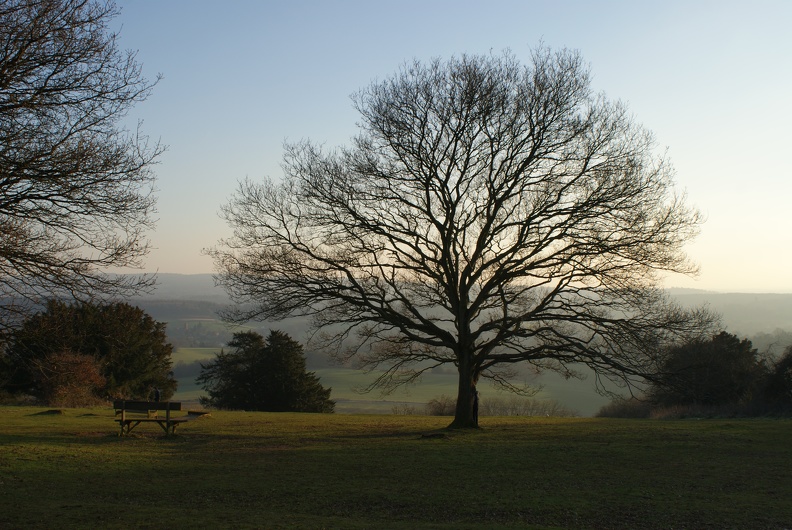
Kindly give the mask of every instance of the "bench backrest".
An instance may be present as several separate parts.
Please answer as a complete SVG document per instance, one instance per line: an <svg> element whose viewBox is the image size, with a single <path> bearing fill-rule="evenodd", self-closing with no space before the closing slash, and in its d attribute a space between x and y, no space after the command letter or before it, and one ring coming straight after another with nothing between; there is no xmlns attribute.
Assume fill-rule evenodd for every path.
<svg viewBox="0 0 792 530"><path fill-rule="evenodd" d="M181 411L181 402L161 401L163 402L145 401L121 400L114 401L115 410L138 411L143 412L157 410L168 411Z"/></svg>

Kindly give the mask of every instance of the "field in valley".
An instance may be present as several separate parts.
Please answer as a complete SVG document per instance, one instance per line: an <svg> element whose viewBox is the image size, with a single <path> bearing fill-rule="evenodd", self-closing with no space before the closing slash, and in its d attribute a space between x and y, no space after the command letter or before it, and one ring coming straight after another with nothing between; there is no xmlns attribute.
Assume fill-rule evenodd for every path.
<svg viewBox="0 0 792 530"><path fill-rule="evenodd" d="M423 413L427 402L442 395L456 397L458 380L452 365L442 372L427 372L419 383L402 388L388 395L383 395L377 390L367 393L359 392L374 380L374 375L339 366L327 366L318 368L310 368L320 379L323 386L332 388L331 398L336 400L336 413L392 413L394 408L411 408ZM592 416L610 400L596 393L592 377L584 380L568 379L549 373L527 383L542 387L535 398L541 400L552 400L583 416ZM180 347L173 354L176 378L180 382L174 399L196 403L205 392L194 383L200 369L195 363L190 369L184 370L184 364L211 361L220 348L190 348ZM482 380L479 389L482 401L492 398L509 399L514 395L497 389L486 380Z"/></svg>
<svg viewBox="0 0 792 530"><path fill-rule="evenodd" d="M450 420L442 417L379 415L333 415L217 412L179 427L176 436L165 437L155 425L141 425L130 437L118 438L112 409L66 409L61 412L29 407L0 407L0 528L19 528L585 528L792 528L792 422L785 420L719 420L685 421L528 418L482 418L482 429L474 432L441 430Z"/></svg>

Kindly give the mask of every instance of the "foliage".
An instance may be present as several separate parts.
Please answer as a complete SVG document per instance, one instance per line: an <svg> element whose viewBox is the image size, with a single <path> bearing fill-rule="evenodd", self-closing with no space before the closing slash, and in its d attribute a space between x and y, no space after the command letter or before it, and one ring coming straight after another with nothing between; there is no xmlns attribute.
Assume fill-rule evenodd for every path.
<svg viewBox="0 0 792 530"><path fill-rule="evenodd" d="M335 402L329 399L331 388L325 389L313 372L307 372L302 346L284 333L273 330L267 339L253 331L237 332L229 344L230 352L221 351L214 360L206 364L201 363L201 372L196 382L208 392L208 397L201 397L202 404L221 409L238 409L268 411L318 412L330 413L334 411Z"/></svg>
<svg viewBox="0 0 792 530"><path fill-rule="evenodd" d="M536 417L573 417L579 414L566 408L556 401L512 396L510 398L496 397L481 398L479 405L479 416L513 416ZM456 400L445 394L430 400L426 405L426 414L432 416L453 416L456 408Z"/></svg>
<svg viewBox="0 0 792 530"><path fill-rule="evenodd" d="M651 403L644 399L616 397L609 403L605 405L597 412L596 417L607 418L649 418L652 411Z"/></svg>
<svg viewBox="0 0 792 530"><path fill-rule="evenodd" d="M792 345L786 347L783 355L774 362L768 375L765 387L765 398L768 406L776 411L782 411L788 413L792 413Z"/></svg>
<svg viewBox="0 0 792 530"><path fill-rule="evenodd" d="M155 204L151 166L162 151L160 145L149 146L139 129L135 135L124 129L121 120L134 105L148 98L154 84L143 77L134 53L119 51L117 37L108 27L119 12L112 0L5 0L0 3L0 151L0 298L2 302L0 329L12 327L52 297L69 297L88 300L97 295L108 296L128 294L149 288L154 280L148 276L106 274L107 268L139 267L149 248L143 233L152 227Z"/></svg>
<svg viewBox="0 0 792 530"><path fill-rule="evenodd" d="M35 359L35 385L41 389L41 400L51 406L68 407L81 407L97 405L101 400L102 391L106 385L106 380L101 371L101 367L98 361L94 356L63 351L46 354L43 359Z"/></svg>
<svg viewBox="0 0 792 530"><path fill-rule="evenodd" d="M428 401L426 405L426 414L432 416L453 416L456 408L456 400L449 396L445 395L441 395Z"/></svg>
<svg viewBox="0 0 792 530"><path fill-rule="evenodd" d="M673 348L668 353L650 393L650 400L661 406L688 405L724 405L746 403L756 398L766 372L766 367L749 340L740 338L724 331L707 340L694 340Z"/></svg>
<svg viewBox="0 0 792 530"><path fill-rule="evenodd" d="M778 328L771 333L763 332L752 334L749 338L756 349L761 353L769 356L776 357L783 354L787 347L792 346L792 332ZM789 312L779 312L779 316L783 317ZM772 306L771 304L765 304Z"/></svg>
<svg viewBox="0 0 792 530"><path fill-rule="evenodd" d="M707 341L693 341L671 349L659 377L655 379L645 400L616 398L598 412L599 417L679 418L694 417L742 417L768 415L789 415L792 411L792 345L786 348L783 355L774 360L760 355L750 341L722 331Z"/></svg>
<svg viewBox="0 0 792 530"><path fill-rule="evenodd" d="M93 397L103 399L123 398L130 399L149 399L154 388L160 390L162 399L167 399L174 393L177 384L171 372L172 345L167 342L166 325L155 321L142 310L124 303L102 304L77 303L71 304L54 300L47 304L46 310L27 319L13 335L4 357L4 364L8 370L5 382L6 389L15 394L29 394L48 402L60 396L59 400L66 400L64 392L74 394L70 399L78 400L76 393L87 395L87 387L94 388Z"/></svg>
<svg viewBox="0 0 792 530"><path fill-rule="evenodd" d="M512 416L535 417L577 417L579 414L562 405L556 400L548 399L526 398L518 396L512 396L508 398L500 397L487 397L481 399L479 407L479 416Z"/></svg>
<svg viewBox="0 0 792 530"><path fill-rule="evenodd" d="M354 99L362 130L351 146L328 152L308 141L286 146L283 182L244 182L221 212L235 234L207 252L214 258L218 279L240 308L226 316L235 321L310 316L322 331L323 344L344 361L356 359L362 368L387 370L374 384L386 388L415 381L423 372L447 363L460 372L454 426L475 428L474 395L480 377L490 378L513 391L517 363L574 377L575 366L586 365L603 377L626 385L656 371L660 346L708 331L715 318L704 310L682 311L657 286L658 272L696 273L682 248L697 232L701 218L675 191L669 162L656 154L652 135L634 122L625 106L592 92L588 69L577 52L539 48L525 67L511 55L469 56L405 65L398 73L359 92Z"/></svg>

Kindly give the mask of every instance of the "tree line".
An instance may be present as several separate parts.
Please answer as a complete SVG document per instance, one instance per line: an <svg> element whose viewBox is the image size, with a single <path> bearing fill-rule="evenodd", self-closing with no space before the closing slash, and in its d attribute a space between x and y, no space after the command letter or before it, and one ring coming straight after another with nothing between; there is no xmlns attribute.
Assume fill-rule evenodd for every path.
<svg viewBox="0 0 792 530"><path fill-rule="evenodd" d="M27 400L42 404L77 407L99 405L115 399L170 400L177 388L172 363L173 346L168 342L165 323L156 321L141 309L125 303L99 304L71 304L61 301L50 301L44 310L32 316L10 335L0 358L0 402L23 402ZM266 339L255 331L235 333L227 351L220 350L214 360L202 365L196 381L209 393L200 400L203 404L214 408L271 411L334 412L334 401L330 399L331 388L325 389L314 374L307 371L302 346L284 333L273 330Z"/></svg>
<svg viewBox="0 0 792 530"><path fill-rule="evenodd" d="M629 398L617 398L599 411L598 416L622 417L736 416L785 415L792 413L792 344L787 346L779 356L760 353L748 339L741 339L735 335L723 331L706 340L700 339L673 347L667 352L660 370L647 386L645 393Z"/></svg>
<svg viewBox="0 0 792 530"><path fill-rule="evenodd" d="M30 398L40 403L58 406L90 406L116 399L152 399L158 394L162 400L170 399L178 386L172 374L172 346L167 340L165 323L157 322L139 308L123 303L101 305L89 304L71 304L61 301L49 301L45 310L29 318L9 337L0 360L0 391L4 391L8 398Z"/></svg>

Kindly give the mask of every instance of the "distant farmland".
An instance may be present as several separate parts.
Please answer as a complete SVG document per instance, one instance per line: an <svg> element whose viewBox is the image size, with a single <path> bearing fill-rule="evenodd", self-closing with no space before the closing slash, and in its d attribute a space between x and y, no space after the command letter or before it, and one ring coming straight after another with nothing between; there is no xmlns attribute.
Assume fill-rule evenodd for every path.
<svg viewBox="0 0 792 530"><path fill-rule="evenodd" d="M374 380L374 374L366 374L360 371L338 366L328 366L326 362L318 367L311 365L310 355L308 369L317 373L325 387L333 387L331 398L337 401L336 409L337 413L391 413L395 407L413 407L419 412L423 411L425 403L442 395L455 397L457 390L457 378L452 366L441 372L430 372L424 375L419 383L384 396L378 391L367 393L359 392ZM592 380L566 380L554 374L546 374L532 384L544 386L535 399L551 399L583 416L592 416L609 400L595 393ZM195 402L204 392L194 383L200 369L197 363L210 361L221 348L178 348L173 355L176 376L180 384L174 399ZM495 389L485 380L480 386L481 400L496 397L504 398L511 395Z"/></svg>

